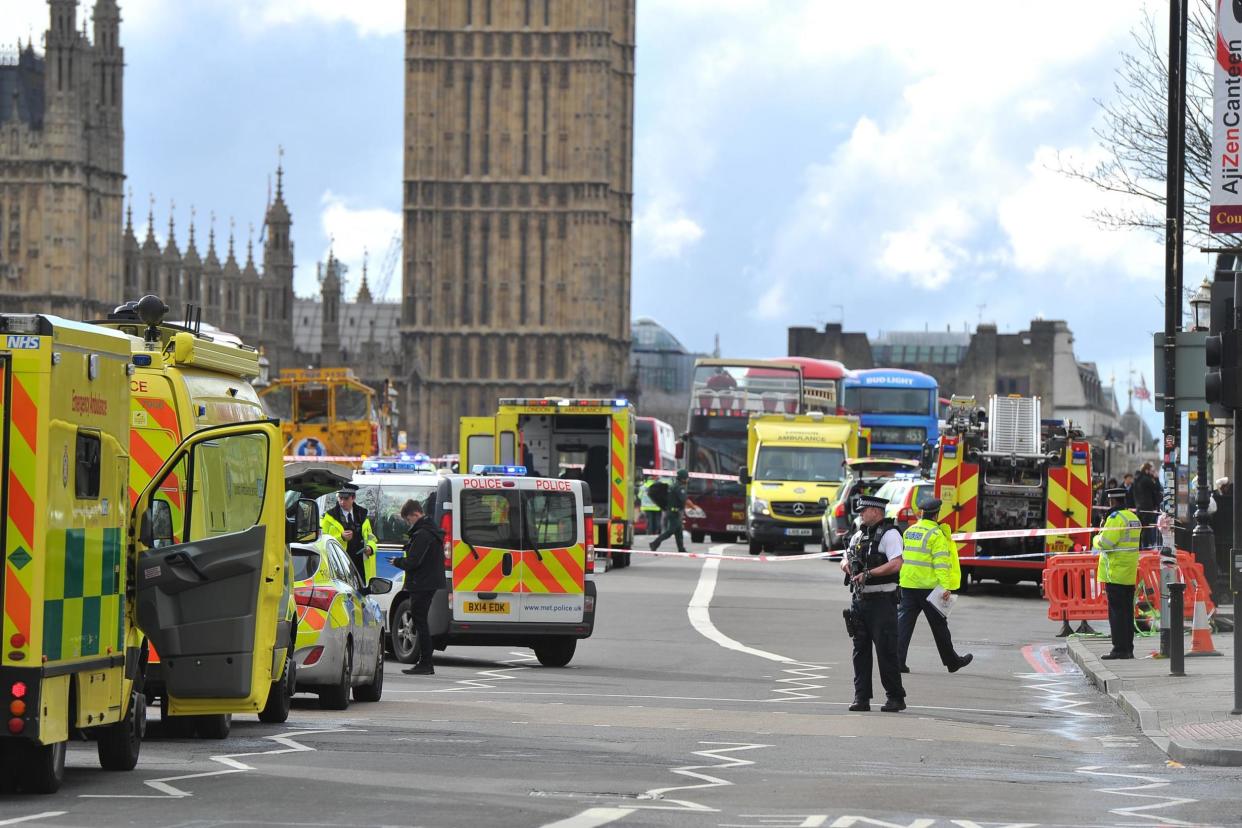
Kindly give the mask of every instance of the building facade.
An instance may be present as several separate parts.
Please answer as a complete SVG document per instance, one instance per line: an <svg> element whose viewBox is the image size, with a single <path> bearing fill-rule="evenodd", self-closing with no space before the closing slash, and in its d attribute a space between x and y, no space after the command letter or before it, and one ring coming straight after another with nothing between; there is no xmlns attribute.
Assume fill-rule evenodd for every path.
<svg viewBox="0 0 1242 828"><path fill-rule="evenodd" d="M611 395L626 390L629 356L635 0L407 0L402 333L411 443L432 452L455 450L459 416L490 413L500 396Z"/></svg>
<svg viewBox="0 0 1242 828"><path fill-rule="evenodd" d="M0 312L43 312L78 319L98 317L115 306L122 282L122 226L124 169L123 92L124 52L120 45L120 13L115 0L96 0L92 9L93 37L89 35L85 15L79 18L79 0L49 0L49 27L44 37L44 54L38 55L31 41L14 54L0 56Z"/></svg>
<svg viewBox="0 0 1242 828"><path fill-rule="evenodd" d="M1073 334L1065 321L1036 319L1024 331L1002 335L994 324L980 324L974 332L938 331L885 332L872 339L864 332L845 332L839 323L830 323L821 331L808 327L791 327L788 332L789 355L839 360L852 370L880 367L911 369L937 378L941 396L974 396L982 406L991 394L1040 396L1044 417L1067 419L1082 428L1097 450L1097 472L1119 476L1134 469L1145 460L1156 460L1155 439L1131 405L1124 414L1119 408L1115 388L1103 382L1094 363L1080 361L1075 353Z"/></svg>

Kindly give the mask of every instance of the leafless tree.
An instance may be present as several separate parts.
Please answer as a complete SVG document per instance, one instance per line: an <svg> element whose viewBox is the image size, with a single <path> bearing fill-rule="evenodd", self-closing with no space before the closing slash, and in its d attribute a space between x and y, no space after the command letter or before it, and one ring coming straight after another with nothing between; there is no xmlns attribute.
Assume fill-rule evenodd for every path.
<svg viewBox="0 0 1242 828"><path fill-rule="evenodd" d="M1149 5L1142 23L1132 31L1133 48L1122 53L1111 100L1098 101L1104 120L1094 134L1111 156L1092 166L1062 157L1060 170L1074 179L1086 181L1106 192L1128 196L1125 207L1096 209L1091 218L1109 229L1142 228L1163 236L1168 128L1167 111L1168 46ZM1194 0L1189 5L1187 79L1185 217L1187 244L1199 247L1237 245L1237 238L1210 235L1207 221L1209 210L1215 32L1214 6L1211 0Z"/></svg>

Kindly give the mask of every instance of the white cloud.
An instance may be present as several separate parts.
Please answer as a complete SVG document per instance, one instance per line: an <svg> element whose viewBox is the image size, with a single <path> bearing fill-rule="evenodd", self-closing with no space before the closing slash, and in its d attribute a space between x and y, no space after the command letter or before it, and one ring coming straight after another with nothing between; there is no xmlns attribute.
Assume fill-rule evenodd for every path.
<svg viewBox="0 0 1242 828"><path fill-rule="evenodd" d="M680 257L685 250L698 242L704 235L704 229L679 207L670 207L664 199L656 198L634 219L634 230L635 244L641 253L653 258L672 259Z"/></svg>
<svg viewBox="0 0 1242 828"><path fill-rule="evenodd" d="M368 281L372 291L378 293L379 284L386 276L381 270L394 236L399 236L402 226L401 215L396 211L373 207L356 207L345 197L327 190L321 200L323 208L320 218L323 235L329 241L322 249L321 260L326 260L329 250L350 269L347 279L347 294L352 298L360 284L364 255L369 258ZM400 295L401 263L398 255L389 285L387 297L394 298Z"/></svg>
<svg viewBox="0 0 1242 828"><path fill-rule="evenodd" d="M970 260L970 255L963 246L975 229L975 223L961 206L954 202L948 202L916 218L909 228L885 233L882 239L883 251L876 262L882 276L906 276L916 286L931 290L942 288L953 278L956 268Z"/></svg>
<svg viewBox="0 0 1242 828"><path fill-rule="evenodd" d="M360 36L384 36L402 33L404 26L405 3L400 0L246 0L238 5L237 10L243 25L249 28L265 29L309 22L323 24L347 23L354 26Z"/></svg>

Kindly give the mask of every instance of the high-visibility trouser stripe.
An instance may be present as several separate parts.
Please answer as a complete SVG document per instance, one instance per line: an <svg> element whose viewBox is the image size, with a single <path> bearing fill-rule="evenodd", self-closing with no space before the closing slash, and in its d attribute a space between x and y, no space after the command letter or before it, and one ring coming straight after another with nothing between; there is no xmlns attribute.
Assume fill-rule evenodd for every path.
<svg viewBox="0 0 1242 828"><path fill-rule="evenodd" d="M950 565L946 563L934 563L930 561L912 560L903 557L903 566L914 566L937 569L949 569Z"/></svg>

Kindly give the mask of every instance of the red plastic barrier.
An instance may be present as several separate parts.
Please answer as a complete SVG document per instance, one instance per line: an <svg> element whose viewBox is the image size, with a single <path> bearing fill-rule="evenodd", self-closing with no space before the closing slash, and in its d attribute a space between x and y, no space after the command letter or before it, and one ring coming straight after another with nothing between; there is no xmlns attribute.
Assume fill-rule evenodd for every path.
<svg viewBox="0 0 1242 828"><path fill-rule="evenodd" d="M1096 578L1099 557L1089 554L1057 554L1049 557L1043 572L1043 591L1049 602L1048 619L1057 621L1078 620L1103 620L1108 618L1107 599Z"/></svg>

